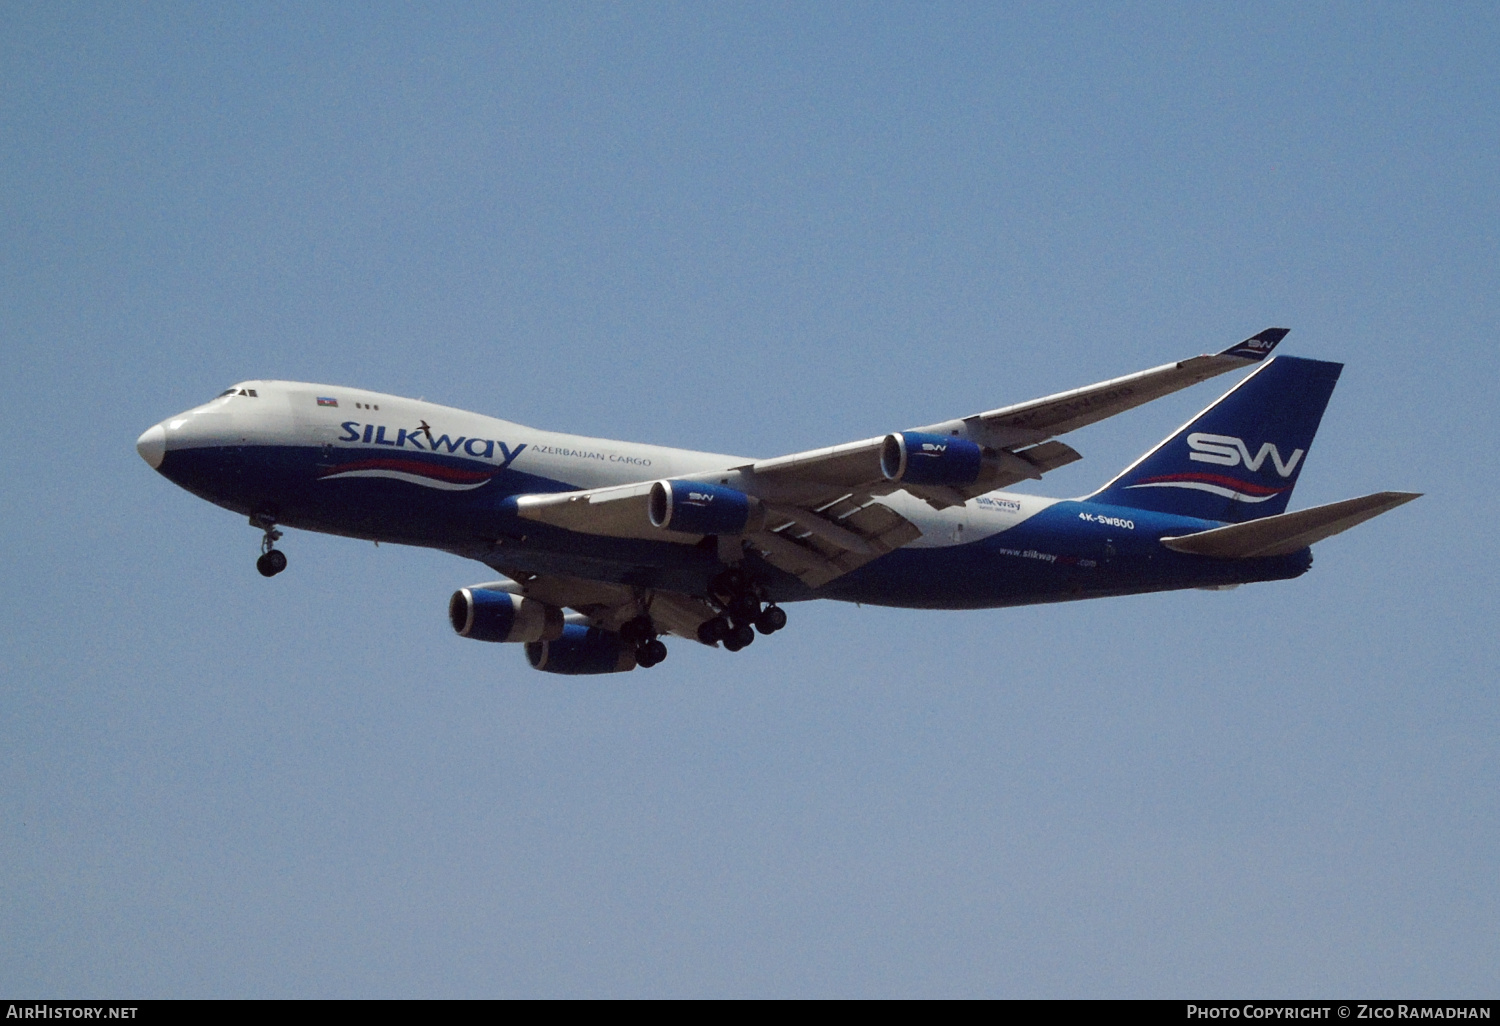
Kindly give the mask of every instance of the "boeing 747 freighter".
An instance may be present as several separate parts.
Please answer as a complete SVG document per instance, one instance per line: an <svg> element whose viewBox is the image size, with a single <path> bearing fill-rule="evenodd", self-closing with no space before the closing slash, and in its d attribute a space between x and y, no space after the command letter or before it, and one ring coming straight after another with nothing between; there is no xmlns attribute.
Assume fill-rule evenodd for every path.
<svg viewBox="0 0 1500 1026"><path fill-rule="evenodd" d="M424 402L352 388L281 381L247 381L144 432L136 445L145 462L182 488L245 517L262 533L259 573L271 578L286 569L281 526L442 550L483 563L505 578L459 589L448 602L451 625L463 638L523 644L532 667L559 674L617 673L662 662L669 634L735 652L787 625L786 604L817 598L926 609L998 607L1295 578L1311 567L1311 545L1418 496L1387 491L1291 513L1286 508L1342 365L1270 354L1287 332L1278 327L1227 349L1041 399L819 450L757 459L566 435ZM1074 501L1036 497L1008 490L1080 458L1059 436L1223 373L1253 368L1232 390L1096 492Z"/></svg>

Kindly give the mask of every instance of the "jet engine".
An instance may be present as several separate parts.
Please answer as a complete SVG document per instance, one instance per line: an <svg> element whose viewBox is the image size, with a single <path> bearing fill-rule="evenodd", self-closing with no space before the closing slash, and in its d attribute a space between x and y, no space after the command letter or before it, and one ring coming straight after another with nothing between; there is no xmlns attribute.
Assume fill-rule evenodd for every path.
<svg viewBox="0 0 1500 1026"><path fill-rule="evenodd" d="M561 637L564 632L563 612L559 608L525 597L487 588L464 588L454 593L450 600L449 615L453 628L460 636L493 642L543 643Z"/></svg>
<svg viewBox="0 0 1500 1026"><path fill-rule="evenodd" d="M651 524L658 528L690 534L713 535L738 535L754 529L754 522L764 517L758 500L736 489L699 482L670 480L653 483L649 496L648 515Z"/></svg>
<svg viewBox="0 0 1500 1026"><path fill-rule="evenodd" d="M881 471L888 481L914 485L959 486L972 484L979 478L984 462L981 447L970 441L956 437L916 432L902 432L886 435L881 448Z"/></svg>
<svg viewBox="0 0 1500 1026"><path fill-rule="evenodd" d="M619 634L583 624L567 624L559 636L549 640L534 641L526 645L527 658L533 668L547 672L568 675L597 674L630 671L637 666L635 649L624 642Z"/></svg>

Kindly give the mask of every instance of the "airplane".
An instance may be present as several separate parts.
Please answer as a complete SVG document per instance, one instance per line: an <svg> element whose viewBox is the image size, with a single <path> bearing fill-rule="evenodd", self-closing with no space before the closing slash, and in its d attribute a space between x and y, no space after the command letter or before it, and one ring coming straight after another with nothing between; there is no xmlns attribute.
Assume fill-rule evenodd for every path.
<svg viewBox="0 0 1500 1026"><path fill-rule="evenodd" d="M1288 330L1272 327L1230 348L1012 406L835 446L764 460L547 432L436 404L353 388L272 380L247 381L142 433L136 450L152 468L195 495L244 516L263 533L257 570L270 578L286 569L282 526L362 539L435 548L484 563L505 578L461 588L449 599L449 621L460 637L523 645L532 668L564 675L622 672L661 663L667 634L734 652L786 626L785 604L818 598L920 609L989 608L1296 578L1312 566L1311 545L1418 497L1416 493L1382 492L1290 513L1285 511L1343 364L1271 354ZM1082 458L1056 437L1227 372L1253 368L1234 388L1091 495L1062 501L1005 490Z"/></svg>

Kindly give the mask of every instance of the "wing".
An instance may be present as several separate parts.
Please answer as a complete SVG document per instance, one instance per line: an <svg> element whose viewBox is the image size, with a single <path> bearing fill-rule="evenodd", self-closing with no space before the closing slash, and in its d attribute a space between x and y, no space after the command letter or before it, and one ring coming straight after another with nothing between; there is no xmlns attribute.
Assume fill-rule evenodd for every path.
<svg viewBox="0 0 1500 1026"><path fill-rule="evenodd" d="M1054 436L1091 424L1213 377L1263 360L1288 332L1272 327L1219 354L1200 356L1040 399L898 433L746 464L691 478L750 496L751 508L742 528L733 532L770 562L815 588L919 537L921 530L880 498L902 490L938 509L963 504L967 499L1042 475L1082 457ZM522 517L585 533L698 543L705 534L653 528L650 510L654 482L569 493L521 496L517 506Z"/></svg>
<svg viewBox="0 0 1500 1026"><path fill-rule="evenodd" d="M1289 329L1269 328L1218 354L1197 357L1036 400L918 429L925 432L941 434L953 432L989 447L1006 450L1033 444L1096 422L1229 371L1243 368L1263 360L1287 334Z"/></svg>

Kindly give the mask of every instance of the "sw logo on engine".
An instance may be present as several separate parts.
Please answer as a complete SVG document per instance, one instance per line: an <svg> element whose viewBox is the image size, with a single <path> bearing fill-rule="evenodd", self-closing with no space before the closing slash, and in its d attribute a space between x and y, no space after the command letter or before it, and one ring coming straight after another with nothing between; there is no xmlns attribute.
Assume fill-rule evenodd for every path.
<svg viewBox="0 0 1500 1026"><path fill-rule="evenodd" d="M1291 477L1306 451L1302 449L1295 449L1284 463L1276 445L1265 441L1256 455L1252 457L1246 444L1241 438L1207 433L1193 433L1188 435L1186 441L1193 451L1190 455L1190 460L1232 467L1243 464L1250 472L1259 472L1268 455L1281 478Z"/></svg>

